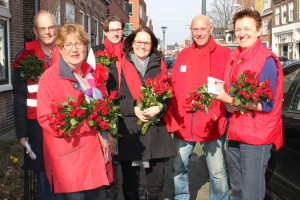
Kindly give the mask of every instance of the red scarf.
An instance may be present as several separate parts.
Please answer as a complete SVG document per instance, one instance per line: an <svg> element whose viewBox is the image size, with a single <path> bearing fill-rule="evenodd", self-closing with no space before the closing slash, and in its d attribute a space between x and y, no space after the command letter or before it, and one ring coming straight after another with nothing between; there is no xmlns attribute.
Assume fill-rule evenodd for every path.
<svg viewBox="0 0 300 200"><path fill-rule="evenodd" d="M128 61L126 60L125 56L123 56L121 62L121 67L124 73L124 76L129 89L132 95L135 100L139 101L139 97L141 96L141 88L143 85L135 67ZM163 118L165 122L168 132L173 132L177 130L180 128L176 121L172 115L169 111L167 111ZM162 75L162 79L167 79L167 69L165 64L162 59L161 62L161 66L160 66L162 70L161 75Z"/></svg>
<svg viewBox="0 0 300 200"><path fill-rule="evenodd" d="M106 49L110 54L114 54L116 58L117 61L121 60L121 59L124 54L123 49L122 51L124 40L125 39L122 39L122 43L121 44L117 43L119 44L114 44L109 41L107 37L106 36L104 43L104 45Z"/></svg>
<svg viewBox="0 0 300 200"><path fill-rule="evenodd" d="M207 77L211 75L211 53L215 50L216 46L214 39L211 36L209 42L205 47L198 49L196 49L195 43L192 44L193 50L188 56L188 62L186 68L186 75L185 90L184 94L187 96L190 92L197 89L204 84L207 83Z"/></svg>

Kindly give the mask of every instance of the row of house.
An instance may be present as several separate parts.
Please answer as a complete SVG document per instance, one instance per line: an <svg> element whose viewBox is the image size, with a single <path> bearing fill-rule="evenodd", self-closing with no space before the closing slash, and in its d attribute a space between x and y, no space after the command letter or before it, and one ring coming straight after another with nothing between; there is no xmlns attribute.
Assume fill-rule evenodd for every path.
<svg viewBox="0 0 300 200"><path fill-rule="evenodd" d="M235 4L237 11L241 9L249 8L254 9L260 12L262 17L262 34L261 38L262 42L278 56L282 57L286 57L289 59L299 59L300 57L300 0L237 0L237 4ZM234 31L232 25L226 32L226 45L238 46L234 38Z"/></svg>
<svg viewBox="0 0 300 200"><path fill-rule="evenodd" d="M13 98L11 80L12 70L12 64L17 54L24 49L25 42L35 40L35 36L32 29L34 15L40 10L47 10L54 14L57 18L59 26L68 23L79 23L84 27L90 38L90 42L89 48L102 42L104 38L103 30L101 25L108 15L116 15L124 20L129 30L134 30L141 26L149 26L153 31L152 23L146 12L147 8L144 0L0 0L0 133L8 129L12 129L14 125L13 112Z"/></svg>

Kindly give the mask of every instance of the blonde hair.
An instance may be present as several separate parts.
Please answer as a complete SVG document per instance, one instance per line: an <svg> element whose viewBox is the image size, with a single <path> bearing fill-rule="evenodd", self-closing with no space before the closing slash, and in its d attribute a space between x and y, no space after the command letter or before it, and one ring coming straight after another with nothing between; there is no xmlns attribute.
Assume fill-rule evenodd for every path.
<svg viewBox="0 0 300 200"><path fill-rule="evenodd" d="M69 24L65 24L59 29L56 40L56 45L61 48L62 48L66 39L67 35L71 34L72 33L76 35L77 39L79 39L84 45L88 45L89 43L89 39L88 35L80 24L75 23L71 23Z"/></svg>

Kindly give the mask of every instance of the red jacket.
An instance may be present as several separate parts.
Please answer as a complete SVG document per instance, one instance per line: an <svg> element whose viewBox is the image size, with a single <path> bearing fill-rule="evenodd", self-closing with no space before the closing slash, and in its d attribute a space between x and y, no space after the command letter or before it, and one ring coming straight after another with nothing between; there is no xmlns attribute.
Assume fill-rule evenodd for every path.
<svg viewBox="0 0 300 200"><path fill-rule="evenodd" d="M186 77L186 72L181 72L181 66L186 64L186 70L189 70L189 58L193 51L195 51L195 45L194 42L191 46L181 51L178 56L176 60L170 76L171 83L174 88L175 96L169 108L180 126L180 130L175 132L174 137L187 141L194 141L199 142L208 141L213 141L221 137L225 133L226 127L226 120L224 117L221 122L219 119L221 115L225 115L226 111L224 105L217 101L214 101L214 104L207 114L201 111L195 113L191 112L187 112L183 106L187 97L183 90L186 80L190 77ZM226 64L230 54L230 50L228 48L217 45L213 52L211 52L210 59L211 66L210 67L210 75L215 78L222 79ZM201 76L201 74L195 74L195 76ZM198 85L195 89L201 86L203 85ZM207 76L203 78L207 80Z"/></svg>
<svg viewBox="0 0 300 200"><path fill-rule="evenodd" d="M282 119L281 114L283 98L283 74L280 62L276 55L262 44L259 38L256 43L251 46L250 48L243 52L238 47L232 54L231 59L226 68L226 74L227 82L230 83L233 77L237 78L241 72L248 70L256 72L259 77L267 58L272 57L275 59L277 66L277 79L275 99L275 103L271 112L267 113L258 111L254 111L255 117L254 119L249 112L243 115L238 112L231 115L227 137L230 140L234 140L253 145L261 145L274 143L277 150L281 147L283 140ZM231 78L230 75L230 70L231 72Z"/></svg>
<svg viewBox="0 0 300 200"><path fill-rule="evenodd" d="M27 79L27 86L28 90L27 97L27 115L28 119L37 119L36 105L36 101L38 88L38 83L35 82L30 79ZM46 60L45 54L41 48L39 40L34 40L34 41L26 43L26 50L33 50L35 51L35 55L41 60L45 60L44 67L45 71L49 67ZM54 46L52 51L51 54L51 63L53 64L58 60L59 60L60 55L58 46Z"/></svg>
<svg viewBox="0 0 300 200"><path fill-rule="evenodd" d="M50 127L47 117L51 112L51 105L67 101L69 96L77 97L80 91L80 87L70 68L67 65L61 57L60 62L57 62L46 71L41 77L39 82L38 103L38 120L43 130L43 139L45 163L46 172L51 188L53 187L52 182L54 185L54 193L67 193L93 189L105 185L109 185L106 173L103 155L97 136L97 132L94 127L90 128L87 121L71 132L70 136L68 137L59 138ZM82 70L92 68L84 61L82 65Z"/></svg>

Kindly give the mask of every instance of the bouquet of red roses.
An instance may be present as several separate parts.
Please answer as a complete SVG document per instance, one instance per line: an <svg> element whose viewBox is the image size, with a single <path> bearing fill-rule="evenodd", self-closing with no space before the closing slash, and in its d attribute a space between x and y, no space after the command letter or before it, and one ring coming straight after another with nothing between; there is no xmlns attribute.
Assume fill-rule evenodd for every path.
<svg viewBox="0 0 300 200"><path fill-rule="evenodd" d="M24 80L30 79L38 83L39 79L39 78L43 73L45 71L44 66L45 60L39 60L37 56L35 55L33 50L24 50L21 54L17 56L16 60L13 64L14 71L15 70L17 70L19 68L23 70L19 73L23 81Z"/></svg>
<svg viewBox="0 0 300 200"><path fill-rule="evenodd" d="M199 110L203 110L207 115L207 113L213 104L212 99L208 92L207 88L207 84L202 85L204 86L198 88L197 90L193 91L189 94L188 98L186 98L185 102L187 105L191 105L193 109L193 112L197 112Z"/></svg>
<svg viewBox="0 0 300 200"><path fill-rule="evenodd" d="M115 105L115 101L117 97L117 93L116 91L112 91L109 96L104 96L103 99L94 99L90 102L89 109L89 126L96 126L96 130L100 132L101 134L104 130L105 131L109 132L112 136L112 137L117 138L119 137L118 131L118 127L117 122L118 116L121 116L118 105Z"/></svg>
<svg viewBox="0 0 300 200"><path fill-rule="evenodd" d="M141 92L143 96L139 98L139 102L137 106L142 109L142 110L147 109L153 106L158 106L159 108L163 108L163 104L162 104L164 100L169 98L173 98L174 95L173 90L167 81L168 80L163 77L165 76L158 74L155 79L149 78L146 81L147 87L141 87ZM141 133L145 135L149 126L150 125L154 125L161 120L156 116L152 118L152 119L145 123L140 120L136 124L141 125L144 123Z"/></svg>
<svg viewBox="0 0 300 200"><path fill-rule="evenodd" d="M233 86L228 89L232 92L233 100L233 104L237 106L241 104L245 105L249 102L256 104L260 101L264 99L268 102L273 101L274 97L274 94L271 87L270 79L268 79L261 83L260 80L255 72L251 72L250 70L246 70L239 75L239 77L232 80ZM242 114L247 113L247 109L245 108L240 107L240 113ZM250 110L252 117L255 117L254 111Z"/></svg>
<svg viewBox="0 0 300 200"><path fill-rule="evenodd" d="M57 105L51 105L52 109L51 113L48 117L50 127L57 133L58 137L63 137L64 135L69 136L71 132L71 130L76 128L77 125L81 125L83 122L83 120L88 118L89 114L87 110L89 103L85 100L85 96L82 91L75 102L74 98L70 95L67 102L63 102Z"/></svg>
<svg viewBox="0 0 300 200"><path fill-rule="evenodd" d="M106 82L105 81L108 79L109 68L116 60L115 56L114 55L109 53L105 50L103 51L99 50L99 51L95 53L96 64L96 68L94 73L94 77L97 85L99 89L101 85L101 84Z"/></svg>

